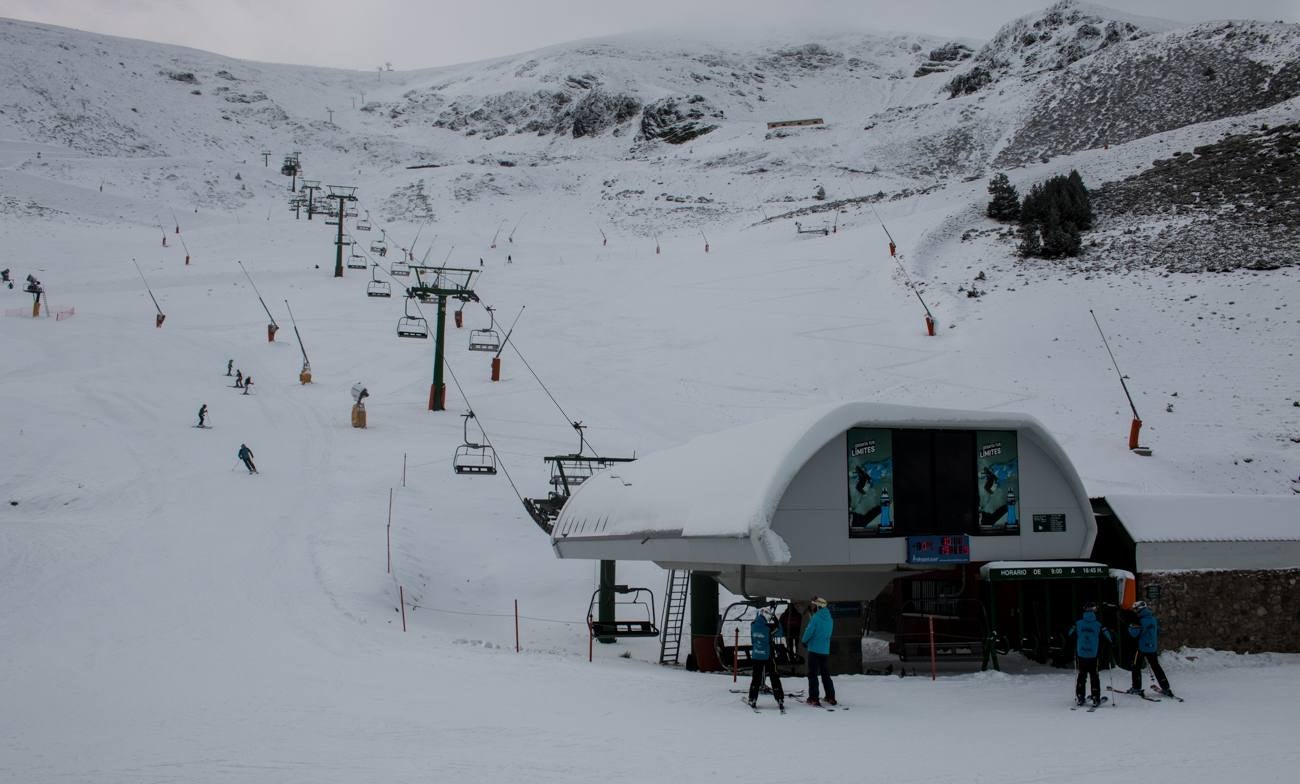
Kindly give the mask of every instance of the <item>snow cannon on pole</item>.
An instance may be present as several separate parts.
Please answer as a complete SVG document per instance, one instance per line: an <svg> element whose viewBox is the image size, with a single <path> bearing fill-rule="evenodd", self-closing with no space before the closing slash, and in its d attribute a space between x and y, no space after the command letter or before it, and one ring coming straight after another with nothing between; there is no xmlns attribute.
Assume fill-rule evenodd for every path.
<svg viewBox="0 0 1300 784"><path fill-rule="evenodd" d="M491 381L495 382L500 380L501 361L500 357L502 352L509 341L515 327L526 306L521 306L520 310L507 332L491 362Z"/></svg>
<svg viewBox="0 0 1300 784"><path fill-rule="evenodd" d="M935 320L932 313L925 302L919 290L911 279L902 263L902 258L896 254L897 247L890 233L875 209L871 207L872 211L886 234L889 241L889 249L890 255L899 267L908 286L917 297L925 312L925 323L928 336L935 337Z"/></svg>
<svg viewBox="0 0 1300 784"><path fill-rule="evenodd" d="M304 360L302 368L299 375L300 384L304 385L312 383L312 375L310 365L300 333L296 325L296 320L286 298L284 302L291 318L291 323Z"/></svg>
<svg viewBox="0 0 1300 784"><path fill-rule="evenodd" d="M1151 447L1139 446L1139 436L1142 424L1134 403L1125 382L1125 378L1118 366L1104 333L1094 312L1091 308L1089 311L1093 318L1121 384L1123 390L1130 405L1132 413L1132 418L1129 435L1128 448L1136 454L1149 457L1152 453Z"/></svg>
<svg viewBox="0 0 1300 784"><path fill-rule="evenodd" d="M274 342L276 333L279 327L269 309L257 289L249 274L241 261L237 261L253 289L258 299L268 316L270 322L267 327L267 336L268 342Z"/></svg>
<svg viewBox="0 0 1300 784"><path fill-rule="evenodd" d="M365 410L364 399L369 396L368 391L361 382L357 382L351 388L351 394L354 401L351 416L351 423L353 428L365 429L367 425L366 408Z"/></svg>
<svg viewBox="0 0 1300 784"><path fill-rule="evenodd" d="M166 316L162 311L155 297L152 293L151 289L140 267L133 257L132 261L141 277L151 298L157 311L155 318L155 324L156 328L160 328L164 323Z"/></svg>

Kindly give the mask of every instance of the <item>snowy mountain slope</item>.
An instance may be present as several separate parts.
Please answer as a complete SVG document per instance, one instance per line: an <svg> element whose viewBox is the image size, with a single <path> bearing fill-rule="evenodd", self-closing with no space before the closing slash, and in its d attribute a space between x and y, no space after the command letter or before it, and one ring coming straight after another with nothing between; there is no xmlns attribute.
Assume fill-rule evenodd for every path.
<svg viewBox="0 0 1300 784"><path fill-rule="evenodd" d="M0 779L20 781L423 781L432 777L574 781L808 776L807 756L755 753L755 736L823 750L814 769L822 776L916 778L920 758L927 778L1071 779L1136 773L1154 784L1230 776L1289 782L1296 762L1286 735L1297 716L1296 657L1187 651L1164 656L1186 706L1125 701L1092 718L1065 712L1074 674L1050 669L926 678L837 677L848 712L753 716L730 692L731 677L657 668L654 639L589 648L584 619L596 581L595 564L558 560L517 499L549 488L543 456L575 450L574 418L601 455L645 454L726 427L842 399L1025 411L1040 418L1074 459L1088 491L1285 493L1300 470L1298 267L1188 275L1087 257L1071 264L1016 259L983 209L982 170L1037 93L1007 82L949 101L942 85L958 71L912 76L940 43L908 36L817 41L841 60L806 50L768 65L769 50L728 44L728 64L705 73L708 46L650 38L559 47L480 65L378 76L258 64L32 25L0 25L33 81L55 73L114 97L93 113L44 81L47 99L0 79L0 230L18 289L4 289L0 424L10 460L0 479L1 690L11 708L0 715ZM299 148L309 177L355 186L377 229L355 233L365 252L383 228L392 246L377 276L405 249L482 272L475 289L504 325L520 315L499 383L489 380L489 355L468 351L466 331L489 324L481 306L466 306L462 330L448 322L449 411L427 412L433 347L394 336L402 300L366 297L367 270L332 278L333 227L293 218L277 163ZM635 140L636 119L580 139L568 132L470 136L432 124L453 100L540 90L590 92L563 79L589 73L644 103L691 91L725 114L717 129L680 145ZM1180 185L1243 144L1255 161L1280 151L1269 128L1294 121L1293 102L1025 164L1009 173L1019 187L1075 167L1155 227L1187 216L1149 214L1142 192ZM505 470L495 477L459 477L449 467L471 405ZM899 264L867 203L847 202L831 236L796 235L790 221L761 217L868 196L899 246ZM1125 449L1130 413L1088 309L1100 317L1143 419L1148 459ZM34 272L63 318L33 319L20 281ZM243 80L230 90L268 96L226 121L222 69ZM653 564L619 563L619 581L660 590L665 575ZM824 113L829 126L768 135L765 120ZM316 379L305 387L284 300L291 302ZM350 385L369 387L367 430L349 428ZM1110 753L1072 762L1060 754L1063 733ZM266 314L234 260L243 260L282 330L267 343ZM928 338L908 278L918 283L941 328ZM138 261L168 319L161 329L131 259ZM246 397L224 375L227 359L257 382ZM234 456L241 442L253 448L261 475L247 476ZM60 112L74 117L67 137L40 136ZM620 65L608 52L636 44L645 57ZM848 65L856 51L871 52L884 70ZM191 427L199 403L209 404L211 431ZM118 152L92 152L101 125ZM132 95L168 119L129 112ZM533 59L547 82L511 70ZM367 106L408 106L397 120ZM158 72L195 73L197 86Z"/></svg>

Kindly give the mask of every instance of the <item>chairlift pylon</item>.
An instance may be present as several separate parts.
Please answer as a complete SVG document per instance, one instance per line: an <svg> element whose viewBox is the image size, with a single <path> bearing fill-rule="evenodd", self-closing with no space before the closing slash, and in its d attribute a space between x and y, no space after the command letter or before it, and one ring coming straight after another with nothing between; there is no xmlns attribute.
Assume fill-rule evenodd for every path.
<svg viewBox="0 0 1300 784"><path fill-rule="evenodd" d="M471 442L468 436L468 423L470 419L476 419L474 412L470 410L463 414L463 443L456 449L453 460L454 471L459 474L472 474L495 475L497 471L497 463L495 451L492 446L484 443ZM483 432L480 424L480 432L482 436Z"/></svg>
<svg viewBox="0 0 1300 784"><path fill-rule="evenodd" d="M495 328L494 307L486 306L490 319L490 326L486 329L477 329L471 330L468 347L470 351L497 352L501 347L501 336Z"/></svg>
<svg viewBox="0 0 1300 784"><path fill-rule="evenodd" d="M400 318L397 327L397 335L401 337L427 339L429 332L427 320L421 316L412 316L409 311L411 299L409 297L405 300L404 311L404 316Z"/></svg>

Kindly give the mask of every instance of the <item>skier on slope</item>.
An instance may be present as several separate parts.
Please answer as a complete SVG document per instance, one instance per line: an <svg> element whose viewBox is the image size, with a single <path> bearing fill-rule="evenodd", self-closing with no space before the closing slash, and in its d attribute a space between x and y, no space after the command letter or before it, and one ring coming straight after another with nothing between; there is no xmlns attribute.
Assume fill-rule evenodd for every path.
<svg viewBox="0 0 1300 784"><path fill-rule="evenodd" d="M751 647L752 677L748 695L748 702L751 708L756 708L756 701L766 676L770 676L772 687L772 693L780 709L784 711L784 693L774 659L775 640L782 638L783 634L772 609L764 606L759 612L751 624Z"/></svg>
<svg viewBox="0 0 1300 784"><path fill-rule="evenodd" d="M250 474L254 474L258 473L257 469L253 462L253 454L246 444L242 444L237 454L239 459L245 464Z"/></svg>
<svg viewBox="0 0 1300 784"><path fill-rule="evenodd" d="M1142 673L1143 664L1149 664L1161 692L1170 697L1174 697L1167 678L1158 661L1158 635L1159 623L1145 601L1138 600L1131 607L1137 614L1137 623L1129 625L1128 632L1131 637L1137 638L1138 646L1132 670L1132 686L1128 692L1133 694L1142 694Z"/></svg>
<svg viewBox="0 0 1300 784"><path fill-rule="evenodd" d="M242 370L236 370L234 388L243 388L243 377Z"/></svg>
<svg viewBox="0 0 1300 784"><path fill-rule="evenodd" d="M243 394L248 395L251 388L253 384L253 380L250 374L249 376L245 377L243 386L244 386Z"/></svg>
<svg viewBox="0 0 1300 784"><path fill-rule="evenodd" d="M227 366L226 376L231 376L233 367L233 359L229 359Z"/></svg>
<svg viewBox="0 0 1300 784"><path fill-rule="evenodd" d="M1100 637L1104 636L1109 643L1115 643L1110 633L1098 620L1096 615L1097 607L1096 602L1089 602L1084 605L1081 618L1071 627L1066 636L1076 637L1076 659L1077 675L1075 692L1077 705L1085 704L1085 680L1090 680L1091 692L1091 700L1094 707L1100 705L1101 701L1098 659L1100 648Z"/></svg>
<svg viewBox="0 0 1300 784"><path fill-rule="evenodd" d="M198 412L198 423L197 427L202 428L206 427L205 422L208 410L208 406L204 402Z"/></svg>

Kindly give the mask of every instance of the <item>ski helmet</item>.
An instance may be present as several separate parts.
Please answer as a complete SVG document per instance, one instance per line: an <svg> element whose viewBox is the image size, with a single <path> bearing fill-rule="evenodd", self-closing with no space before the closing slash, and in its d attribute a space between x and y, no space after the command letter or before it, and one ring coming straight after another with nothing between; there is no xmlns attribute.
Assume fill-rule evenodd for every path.
<svg viewBox="0 0 1300 784"><path fill-rule="evenodd" d="M1132 611L1139 612L1148 608L1148 606L1146 602L1142 600L1138 600L1133 603L1131 607Z"/></svg>

